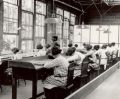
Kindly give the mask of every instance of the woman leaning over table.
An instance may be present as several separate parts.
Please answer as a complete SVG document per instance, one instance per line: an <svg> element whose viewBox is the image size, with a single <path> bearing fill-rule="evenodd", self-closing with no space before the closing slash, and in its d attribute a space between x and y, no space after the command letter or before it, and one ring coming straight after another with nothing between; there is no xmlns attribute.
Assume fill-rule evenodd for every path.
<svg viewBox="0 0 120 99"><path fill-rule="evenodd" d="M83 61L83 60L85 57L85 55L79 52L77 52L75 47L72 47L70 50L70 57L67 58L68 61L71 62L73 61L76 62L76 69L74 71L74 77L81 75L81 65Z"/></svg>
<svg viewBox="0 0 120 99"><path fill-rule="evenodd" d="M50 62L45 64L44 67L45 68L54 68L54 74L50 76L47 77L44 82L44 88L46 99L56 99L55 96L56 96L55 93L57 87L61 86L65 86L67 81L68 68L69 64L67 60L62 56L61 55L61 51L60 47L53 47L51 50L52 54L55 59L54 59ZM60 93L62 92L60 91L57 92ZM62 97L59 98L62 99ZM61 94L57 94L59 95Z"/></svg>

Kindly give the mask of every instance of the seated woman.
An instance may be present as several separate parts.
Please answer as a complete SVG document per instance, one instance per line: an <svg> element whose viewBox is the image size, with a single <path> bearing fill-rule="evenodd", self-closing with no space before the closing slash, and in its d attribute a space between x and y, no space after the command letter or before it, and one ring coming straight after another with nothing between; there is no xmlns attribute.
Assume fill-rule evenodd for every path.
<svg viewBox="0 0 120 99"><path fill-rule="evenodd" d="M111 59L112 53L112 46L110 42L107 46L106 44L106 48L107 54L109 57L109 59Z"/></svg>
<svg viewBox="0 0 120 99"><path fill-rule="evenodd" d="M100 49L99 51L100 46L99 45L95 45L93 49L93 53L94 51L93 56L93 61L94 61L98 64L99 64L100 52L99 53Z"/></svg>
<svg viewBox="0 0 120 99"><path fill-rule="evenodd" d="M74 70L74 77L79 76L81 73L81 69L80 71L81 67L81 64L83 60L85 57L85 55L79 52L77 52L75 47L72 47L70 51L70 57L66 59L70 62L72 61L76 62L77 68L76 66L76 70Z"/></svg>
<svg viewBox="0 0 120 99"><path fill-rule="evenodd" d="M78 44L75 44L74 47L75 47L77 51L79 51Z"/></svg>
<svg viewBox="0 0 120 99"><path fill-rule="evenodd" d="M54 42L54 46L52 45L51 47L51 45L47 48L46 55L47 55L49 59L54 59L53 55L52 54L52 48L55 47L59 47L60 49L60 44L56 42Z"/></svg>
<svg viewBox="0 0 120 99"><path fill-rule="evenodd" d="M22 54L21 54L19 49L15 47L15 48L12 49L13 55L14 53L13 60L20 59L22 58Z"/></svg>
<svg viewBox="0 0 120 99"><path fill-rule="evenodd" d="M113 42L111 43L112 49L112 57L113 59L118 57L118 49L115 44L115 42Z"/></svg>
<svg viewBox="0 0 120 99"><path fill-rule="evenodd" d="M90 76L90 80L91 80L97 76L99 75L99 68L100 70L99 61L100 63L99 57L100 59L99 54L99 50L98 52L99 48L99 45L95 45L93 49L93 53L92 53L90 58L88 55L89 59L88 62L89 60L88 69Z"/></svg>
<svg viewBox="0 0 120 99"><path fill-rule="evenodd" d="M79 48L79 52L83 53L84 54L88 53L87 52L86 47L90 44L84 43L83 44L83 48L82 46L80 50Z"/></svg>
<svg viewBox="0 0 120 99"><path fill-rule="evenodd" d="M36 55L37 56L45 56L46 52L47 51L43 50L43 46L40 44L38 44L37 47L38 51Z"/></svg>
<svg viewBox="0 0 120 99"><path fill-rule="evenodd" d="M86 52L85 56L88 57L86 56L90 56L94 53L92 49L92 45L88 44L87 46L86 44Z"/></svg>
<svg viewBox="0 0 120 99"><path fill-rule="evenodd" d="M92 45L88 44L86 47L87 54L86 52L85 56L86 58L89 62L88 68L88 72L91 72L95 69L99 68L97 62L96 49L96 45L93 50L92 48ZM98 49L98 48L97 47L97 49Z"/></svg>
<svg viewBox="0 0 120 99"><path fill-rule="evenodd" d="M73 46L77 49L78 48L78 44L76 44Z"/></svg>
<svg viewBox="0 0 120 99"><path fill-rule="evenodd" d="M51 62L45 64L44 67L45 68L49 68L47 69L54 68L54 74L50 76L47 77L44 81L44 88L46 99L52 99L50 98L55 99L57 99L53 96L55 96L54 92L54 88L61 86L65 86L67 82L68 67L69 65L68 61L62 56L61 55L61 49L58 47L53 47L51 50L51 52L54 58Z"/></svg>
<svg viewBox="0 0 120 99"><path fill-rule="evenodd" d="M71 43L68 44L68 50L67 48L66 55L69 56L70 56L71 50L73 46L73 44Z"/></svg>
<svg viewBox="0 0 120 99"><path fill-rule="evenodd" d="M107 46L105 45L103 45L102 48L101 47L99 54L100 52L101 59L100 66L101 64L101 69L106 70L107 62L107 52L109 51L106 50Z"/></svg>

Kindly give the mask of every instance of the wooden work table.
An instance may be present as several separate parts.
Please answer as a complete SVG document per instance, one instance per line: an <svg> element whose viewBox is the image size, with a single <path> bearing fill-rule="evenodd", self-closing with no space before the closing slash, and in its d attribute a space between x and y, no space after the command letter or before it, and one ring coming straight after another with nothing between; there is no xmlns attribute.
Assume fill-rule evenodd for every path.
<svg viewBox="0 0 120 99"><path fill-rule="evenodd" d="M41 56L43 57L34 57L24 58L19 60L9 61L9 63L8 63L11 68L12 66L12 76L13 74L12 79L12 99L17 99L17 79L31 80L32 82L32 98L29 99L35 99L43 93L37 94L37 81L41 79L42 79L44 72L45 72L43 68L43 64L45 64L47 62L51 61L49 58L48 60L46 56Z"/></svg>

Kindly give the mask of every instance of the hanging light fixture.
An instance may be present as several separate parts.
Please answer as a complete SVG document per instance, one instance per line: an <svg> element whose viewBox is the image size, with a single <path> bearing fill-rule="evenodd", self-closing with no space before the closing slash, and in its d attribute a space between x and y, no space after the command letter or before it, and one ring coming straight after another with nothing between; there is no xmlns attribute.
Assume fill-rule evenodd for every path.
<svg viewBox="0 0 120 99"><path fill-rule="evenodd" d="M105 33L111 33L110 29L108 29L103 32Z"/></svg>
<svg viewBox="0 0 120 99"><path fill-rule="evenodd" d="M82 21L82 24L76 25L75 25L77 29L89 29L88 25L85 25L84 21ZM82 15L81 13L79 20L80 20L79 24L81 21L81 16L84 15L85 11L82 10Z"/></svg>
<svg viewBox="0 0 120 99"><path fill-rule="evenodd" d="M62 19L55 16L54 7L54 0L53 1L53 7L52 11L53 9L52 17L46 18L45 21L46 24L52 24L63 23Z"/></svg>
<svg viewBox="0 0 120 99"><path fill-rule="evenodd" d="M79 2L80 6L82 10L81 9L82 12L79 18L79 25L75 25L77 29L89 29L89 26L87 25L85 25L84 20L84 18L81 25L80 22L81 24L81 19L82 15L85 16L83 15L87 12L84 12L93 4L90 5L84 10L82 5L81 2Z"/></svg>
<svg viewBox="0 0 120 99"><path fill-rule="evenodd" d="M98 25L100 26L95 30L98 31L105 31L105 27L104 29L102 25Z"/></svg>
<svg viewBox="0 0 120 99"><path fill-rule="evenodd" d="M76 25L75 24L76 28L81 29L89 29L89 26L84 24L84 23L83 21L81 25Z"/></svg>
<svg viewBox="0 0 120 99"><path fill-rule="evenodd" d="M108 28L103 32L106 33L111 33L110 28L110 26L108 26Z"/></svg>
<svg viewBox="0 0 120 99"><path fill-rule="evenodd" d="M46 18L45 22L46 24L53 23L62 23L63 22L61 18L59 18L55 17L55 14L53 13L51 18Z"/></svg>

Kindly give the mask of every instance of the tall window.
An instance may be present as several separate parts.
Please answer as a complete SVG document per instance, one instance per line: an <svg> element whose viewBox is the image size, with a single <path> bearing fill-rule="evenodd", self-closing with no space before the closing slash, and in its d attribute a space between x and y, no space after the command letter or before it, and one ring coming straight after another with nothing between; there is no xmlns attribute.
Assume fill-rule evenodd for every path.
<svg viewBox="0 0 120 99"><path fill-rule="evenodd" d="M32 49L33 49L33 19L34 5L34 0L22 0L22 22L21 37L21 46L22 50L27 51L28 51Z"/></svg>
<svg viewBox="0 0 120 99"><path fill-rule="evenodd" d="M60 39L61 40L60 44L61 42L62 47L67 47L67 46L69 42L73 42L73 38L74 34L73 36L74 30L75 20L76 16L68 11L64 10L60 8L57 8L56 11L56 15L57 17L62 19L63 21L63 23L61 24L57 24L56 27L56 33Z"/></svg>
<svg viewBox="0 0 120 99"><path fill-rule="evenodd" d="M70 30L69 34L70 32L69 36L71 36L69 38L70 42L73 42L74 36L74 30L75 20L76 16L74 14L70 14Z"/></svg>
<svg viewBox="0 0 120 99"><path fill-rule="evenodd" d="M4 7L3 22L3 51L8 51L12 49L10 48L17 47L18 45L18 34L17 36L18 30L17 32L18 26L18 11L17 0L4 0L3 5L4 3Z"/></svg>
<svg viewBox="0 0 120 99"><path fill-rule="evenodd" d="M33 14L32 13L28 13L23 11L22 14L22 31L21 35L22 43L21 41L22 45L22 49L26 51L29 50L33 49L33 43L32 39L33 33ZM29 47L27 46L25 45L29 45Z"/></svg>
<svg viewBox="0 0 120 99"><path fill-rule="evenodd" d="M71 14L70 17L70 23L71 25L75 25L75 17L77 17L73 14Z"/></svg>
<svg viewBox="0 0 120 99"><path fill-rule="evenodd" d="M86 29L82 29L82 42L90 43L90 28Z"/></svg>
<svg viewBox="0 0 120 99"><path fill-rule="evenodd" d="M23 12L22 15L22 37L21 35L22 39L32 39L32 32L33 28L32 30L33 24L33 15L30 13Z"/></svg>
<svg viewBox="0 0 120 99"><path fill-rule="evenodd" d="M109 43L108 40L109 40L108 35L108 33L104 33L104 31L100 31L100 42L101 44L108 43ZM101 27L105 30L107 29L107 26L105 25Z"/></svg>
<svg viewBox="0 0 120 99"><path fill-rule="evenodd" d="M56 34L58 37L60 41L60 45L62 46L62 31L63 27L61 22L59 25L59 22L56 26ZM56 16L61 19L63 20L63 10L59 8L57 8L56 11Z"/></svg>
<svg viewBox="0 0 120 99"><path fill-rule="evenodd" d="M110 28L110 33L108 33L109 37L109 43L113 42L118 43L119 37L118 39L119 35L119 31L120 33L119 28L119 26L117 25L112 25L107 28Z"/></svg>
<svg viewBox="0 0 120 99"><path fill-rule="evenodd" d="M66 11L64 11L64 18L63 31L63 47L67 47L69 40L69 23L70 25L69 21L70 17L70 12Z"/></svg>
<svg viewBox="0 0 120 99"><path fill-rule="evenodd" d="M33 21L34 7L34 0L22 0L22 22L21 37L21 46L22 50L27 51L34 49L33 48Z"/></svg>
<svg viewBox="0 0 120 99"><path fill-rule="evenodd" d="M40 43L40 44L45 45L45 37L44 39L45 33L45 23L46 9L46 4L41 2L36 1L36 21L35 34L35 46Z"/></svg>
<svg viewBox="0 0 120 99"><path fill-rule="evenodd" d="M74 40L73 40L75 44L78 44L79 48L81 46L81 42L82 38L81 40L82 36L82 32L81 29L76 26L74 28Z"/></svg>
<svg viewBox="0 0 120 99"><path fill-rule="evenodd" d="M107 44L113 42L115 42L117 47L118 45L119 47L120 39L120 34L119 36L120 30L120 26L118 25L101 25L103 26L95 25L90 25L90 28L86 29L78 29L75 25L74 34L74 43L78 43L79 45L85 43L83 42L88 43L89 43L93 45L100 44L100 45Z"/></svg>
<svg viewBox="0 0 120 99"><path fill-rule="evenodd" d="M99 27L99 25L91 25L91 43L94 44L98 44L100 39L99 37L100 33L100 31L98 31Z"/></svg>
<svg viewBox="0 0 120 99"><path fill-rule="evenodd" d="M22 0L22 9L25 10L33 12L34 10L34 0Z"/></svg>

